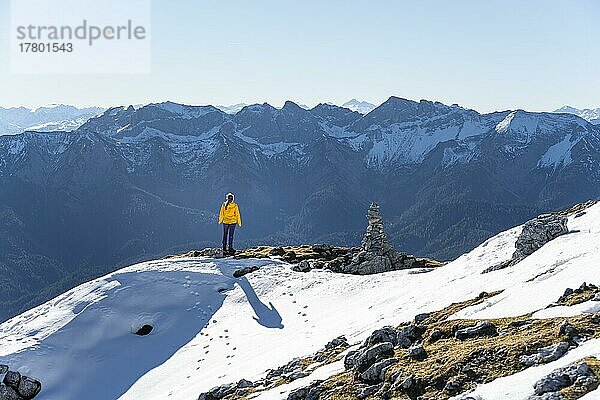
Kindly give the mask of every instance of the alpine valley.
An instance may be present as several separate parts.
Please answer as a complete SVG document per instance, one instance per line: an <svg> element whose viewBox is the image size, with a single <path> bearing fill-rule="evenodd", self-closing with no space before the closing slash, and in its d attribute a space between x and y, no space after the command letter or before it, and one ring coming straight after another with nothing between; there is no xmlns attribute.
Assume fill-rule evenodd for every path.
<svg viewBox="0 0 600 400"><path fill-rule="evenodd" d="M453 259L494 235L544 212L561 209L600 196L600 128L575 115L559 113L534 113L521 110L481 114L473 110L423 100L419 102L393 97L366 114L324 103L307 110L288 100L280 110L267 104L248 105L231 115L211 106L187 106L169 102L138 107L116 107L90 119L74 131L28 132L0 137L0 322L79 284L129 264L175 252L221 244L217 214L225 192L235 192L244 224L236 238L236 246L317 243L358 246L364 227L364 213L371 201L379 202L389 240L400 251L443 260Z"/></svg>

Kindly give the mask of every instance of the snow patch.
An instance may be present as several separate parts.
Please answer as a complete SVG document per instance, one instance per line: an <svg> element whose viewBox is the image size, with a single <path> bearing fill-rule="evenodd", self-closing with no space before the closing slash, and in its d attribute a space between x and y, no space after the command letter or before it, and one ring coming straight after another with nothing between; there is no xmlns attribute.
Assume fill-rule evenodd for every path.
<svg viewBox="0 0 600 400"><path fill-rule="evenodd" d="M538 167L552 167L555 169L561 166L567 166L572 163L571 150L578 142L579 140L571 141L573 135L569 134L564 137L563 140L549 147L545 154L540 159L538 162Z"/></svg>

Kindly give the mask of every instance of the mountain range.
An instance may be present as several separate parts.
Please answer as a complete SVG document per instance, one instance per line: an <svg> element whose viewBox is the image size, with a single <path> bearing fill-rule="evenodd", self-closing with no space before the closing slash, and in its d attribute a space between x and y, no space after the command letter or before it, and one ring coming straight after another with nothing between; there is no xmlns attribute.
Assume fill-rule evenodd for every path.
<svg viewBox="0 0 600 400"><path fill-rule="evenodd" d="M593 124L597 125L600 124L600 108L590 109L579 109L569 106L564 106L554 111L556 113L568 113L572 114L577 115Z"/></svg>
<svg viewBox="0 0 600 400"><path fill-rule="evenodd" d="M11 135L21 133L27 130L38 131L71 131L76 129L89 119L102 113L104 109L99 107L79 108L67 105L57 104L31 109L23 107L7 108L0 107L0 135Z"/></svg>
<svg viewBox="0 0 600 400"><path fill-rule="evenodd" d="M514 110L482 114L472 110L424 100L419 102L393 97L366 114L324 103L307 110L288 100L280 110L266 103L246 106L233 115L211 106L190 106L168 102L138 107L114 107L90 119L75 131L32 132L0 137L0 288L0 321L29 308L81 282L101 275L125 264L191 248L220 245L220 229L216 224L218 208L226 192L235 192L245 226L236 234L237 247L257 244L328 243L354 246L360 243L364 215L371 201L377 201L386 220L389 240L402 251L449 261L500 231L548 210L559 209L600 195L600 128L575 115Z"/></svg>

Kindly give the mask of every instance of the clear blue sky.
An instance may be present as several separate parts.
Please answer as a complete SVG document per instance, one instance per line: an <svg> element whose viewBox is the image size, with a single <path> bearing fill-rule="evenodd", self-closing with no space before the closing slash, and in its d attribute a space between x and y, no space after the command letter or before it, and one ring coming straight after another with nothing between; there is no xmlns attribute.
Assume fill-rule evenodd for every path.
<svg viewBox="0 0 600 400"><path fill-rule="evenodd" d="M600 107L600 0L553 0L359 1L314 0L292 1L233 0L213 2L194 0L153 0L152 5L152 73L136 75L10 75L8 55L9 0L0 0L0 106L33 106L51 103L106 106L169 100L191 104L222 104L268 102L277 106L287 99L310 105L328 101L339 103L355 98L378 104L392 95L414 99L422 98L460 104L481 111L521 108L537 111L549 110L567 104L579 107Z"/></svg>

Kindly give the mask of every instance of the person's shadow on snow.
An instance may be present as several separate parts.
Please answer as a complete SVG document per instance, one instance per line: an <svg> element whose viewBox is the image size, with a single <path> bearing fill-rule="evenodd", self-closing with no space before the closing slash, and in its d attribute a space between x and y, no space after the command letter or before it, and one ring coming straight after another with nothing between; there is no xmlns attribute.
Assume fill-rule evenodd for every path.
<svg viewBox="0 0 600 400"><path fill-rule="evenodd" d="M261 325L267 328L276 328L281 329L285 326L282 323L282 318L274 305L270 301L268 306L261 301L255 291L246 277L244 276L238 278L233 278L239 285L244 292L256 316L252 316L254 320ZM225 263L220 263L219 268L224 275L232 277L233 270L240 267L238 263L232 268Z"/></svg>
<svg viewBox="0 0 600 400"><path fill-rule="evenodd" d="M244 276L236 280L244 292L256 315L253 319L263 326L269 328L276 328L281 329L284 327L281 316L273 304L270 301L268 306L261 301L252 287L250 283Z"/></svg>

